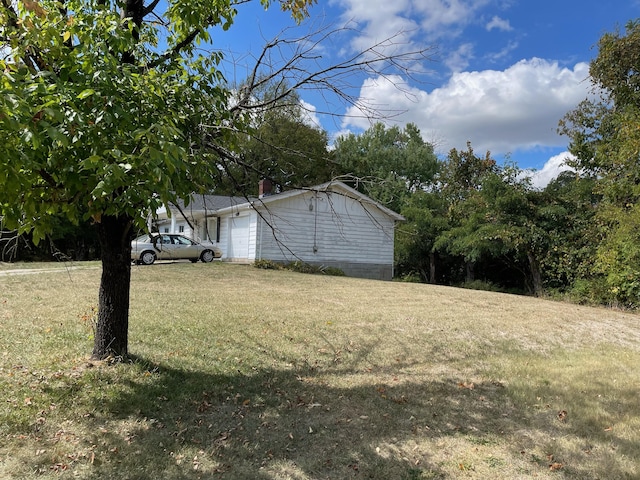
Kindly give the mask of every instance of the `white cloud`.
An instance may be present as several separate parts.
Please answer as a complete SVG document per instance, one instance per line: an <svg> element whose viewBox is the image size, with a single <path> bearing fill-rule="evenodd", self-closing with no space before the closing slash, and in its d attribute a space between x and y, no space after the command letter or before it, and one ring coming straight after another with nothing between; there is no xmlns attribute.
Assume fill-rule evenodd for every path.
<svg viewBox="0 0 640 480"><path fill-rule="evenodd" d="M396 76L364 80L361 90L361 100L364 104L376 106L379 110L396 113L393 121L402 124L413 122L419 127L425 137L443 138L445 143L441 148L464 148L467 141L471 141L476 152L489 150L496 154L513 153L534 148L566 145L566 139L558 136L556 129L558 121L589 94L588 63L578 63L572 68L561 67L558 63L534 58L530 60L523 60L502 71L492 70L454 73L446 84L430 92L406 85L403 78ZM357 109L349 108L343 126L367 129L371 122L365 118L352 118L358 114ZM396 85L403 85L400 90Z"/></svg>
<svg viewBox="0 0 640 480"><path fill-rule="evenodd" d="M475 20L480 9L490 3L489 0L414 0L414 8L423 15L421 23L424 30L431 40L447 35L447 36L459 34L462 28Z"/></svg>
<svg viewBox="0 0 640 480"><path fill-rule="evenodd" d="M497 16L493 16L493 18L489 21L485 27L487 31L492 31L490 30L497 29L503 31L512 31L514 27L511 27L510 22Z"/></svg>
<svg viewBox="0 0 640 480"><path fill-rule="evenodd" d="M563 152L552 157L546 162L541 170L526 170L525 174L531 178L532 186L539 189L543 189L563 171L571 171L575 170L565 164L566 160L575 158L570 152Z"/></svg>
<svg viewBox="0 0 640 480"><path fill-rule="evenodd" d="M473 50L473 45L470 43L465 43L460 45L456 51L451 53L447 55L447 58L444 63L452 72L459 72L465 69L469 65L470 61L474 57Z"/></svg>
<svg viewBox="0 0 640 480"><path fill-rule="evenodd" d="M434 42L441 38L458 36L468 24L477 21L480 9L493 0L331 0L331 4L338 6L342 10L341 21L357 25L359 33L352 38L350 47L358 52L391 37L408 48L412 44L421 44Z"/></svg>
<svg viewBox="0 0 640 480"><path fill-rule="evenodd" d="M344 10L341 16L343 21L349 24L355 24L359 32L352 38L350 48L356 51L362 51L385 40L393 37L396 42L410 44L419 27L418 23L409 16L412 11L412 3L417 0L396 0L392 1L384 0L347 0L345 1L332 1L332 3L337 4Z"/></svg>
<svg viewBox="0 0 640 480"><path fill-rule="evenodd" d="M317 114L317 110L315 106L303 100L300 100L300 104L302 111L302 119L305 124L313 128L317 128L322 129L322 125L320 120Z"/></svg>
<svg viewBox="0 0 640 480"><path fill-rule="evenodd" d="M504 48L497 52L491 53L485 57L492 62L496 62L500 61L505 58L519 47L519 43L515 41L510 41Z"/></svg>

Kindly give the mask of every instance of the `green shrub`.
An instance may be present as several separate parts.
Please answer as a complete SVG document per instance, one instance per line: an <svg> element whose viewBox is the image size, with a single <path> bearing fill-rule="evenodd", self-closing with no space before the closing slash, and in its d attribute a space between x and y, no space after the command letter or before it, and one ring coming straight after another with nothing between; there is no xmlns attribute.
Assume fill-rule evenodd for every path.
<svg viewBox="0 0 640 480"><path fill-rule="evenodd" d="M322 273L326 275L335 276L345 276L345 275L344 271L336 267L326 266L328 267L322 267Z"/></svg>
<svg viewBox="0 0 640 480"><path fill-rule="evenodd" d="M420 275L416 273L408 273L410 274L402 275L403 276L397 278L396 280L403 282L412 283L424 283Z"/></svg>
<svg viewBox="0 0 640 480"><path fill-rule="evenodd" d="M286 265L285 268L295 272L313 274L320 273L319 267L300 261L294 261Z"/></svg>
<svg viewBox="0 0 640 480"><path fill-rule="evenodd" d="M462 284L461 287L467 289L496 292L502 292L501 288L493 283L488 281L478 280L474 280L472 281L468 281Z"/></svg>
<svg viewBox="0 0 640 480"><path fill-rule="evenodd" d="M273 270L279 270L284 268L282 264L269 260L262 259L260 260L256 260L253 265L254 267L262 269Z"/></svg>
<svg viewBox="0 0 640 480"><path fill-rule="evenodd" d="M313 265L302 261L297 261L291 262L285 265L271 260L263 260L256 260L253 265L257 268L272 270L278 270L285 269L299 273L314 274L321 274L335 276L345 276L345 273L337 267Z"/></svg>

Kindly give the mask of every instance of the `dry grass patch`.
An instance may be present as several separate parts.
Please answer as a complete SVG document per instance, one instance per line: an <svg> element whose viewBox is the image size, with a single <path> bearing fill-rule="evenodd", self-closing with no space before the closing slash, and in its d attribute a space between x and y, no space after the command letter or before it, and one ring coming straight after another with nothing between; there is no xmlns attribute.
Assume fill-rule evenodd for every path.
<svg viewBox="0 0 640 480"><path fill-rule="evenodd" d="M306 275L233 265L176 263L133 268L130 334L131 362L104 364L86 361L91 348L91 314L96 302L99 269L0 278L0 385L8 400L0 406L0 478L52 478L67 470L79 478L380 479L510 478L628 479L640 477L640 413L637 408L637 392L640 386L640 325L636 315L516 296L432 286Z"/></svg>

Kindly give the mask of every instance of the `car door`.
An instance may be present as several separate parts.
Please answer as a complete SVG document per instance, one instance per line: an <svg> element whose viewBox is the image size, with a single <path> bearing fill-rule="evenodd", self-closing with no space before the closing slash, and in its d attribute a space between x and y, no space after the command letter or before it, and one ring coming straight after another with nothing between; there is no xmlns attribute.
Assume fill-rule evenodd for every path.
<svg viewBox="0 0 640 480"><path fill-rule="evenodd" d="M160 235L156 242L156 255L158 259L169 259L173 258L173 247L171 237L172 236L164 234Z"/></svg>
<svg viewBox="0 0 640 480"><path fill-rule="evenodd" d="M189 239L183 236L179 235L173 235L172 238L172 250L173 258L178 259L189 259L198 258L199 252L196 244Z"/></svg>

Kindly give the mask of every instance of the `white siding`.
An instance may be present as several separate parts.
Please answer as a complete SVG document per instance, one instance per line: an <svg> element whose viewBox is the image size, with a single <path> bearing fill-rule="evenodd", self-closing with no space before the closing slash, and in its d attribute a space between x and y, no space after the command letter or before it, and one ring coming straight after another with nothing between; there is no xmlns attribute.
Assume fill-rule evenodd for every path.
<svg viewBox="0 0 640 480"><path fill-rule="evenodd" d="M259 208L265 218L260 223L258 231L260 245L257 257L279 261L303 260L307 262L333 264L345 263L393 265L393 249L394 221L375 207L358 201L336 192L310 192Z"/></svg>

